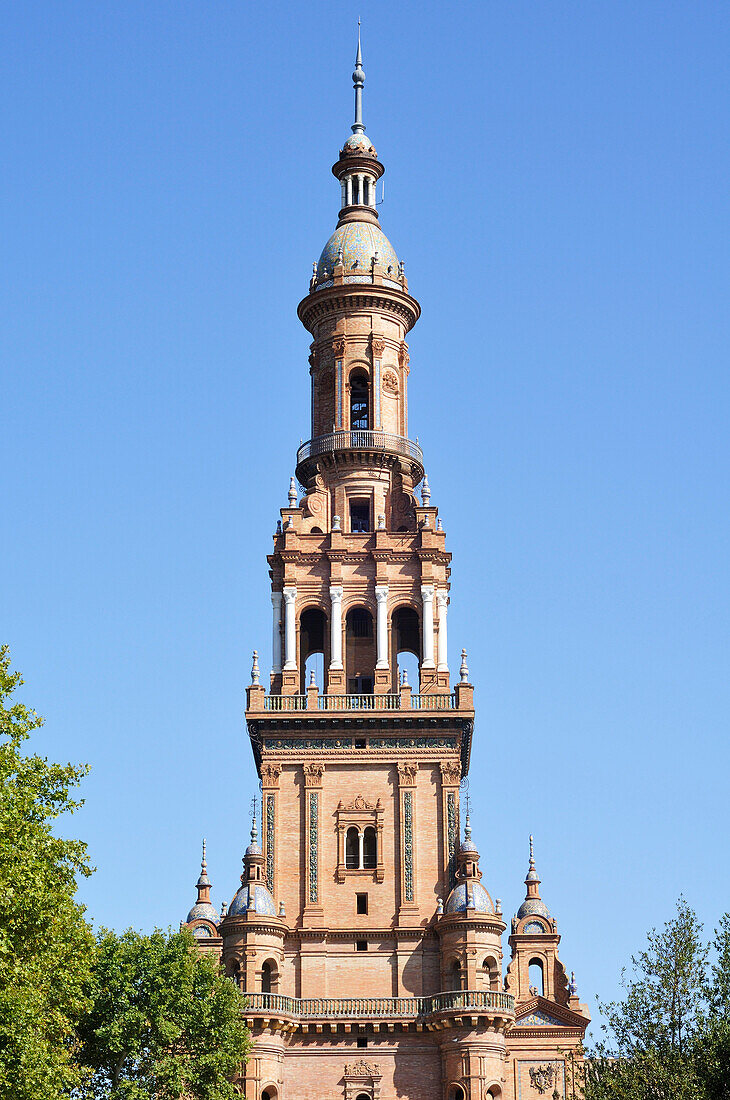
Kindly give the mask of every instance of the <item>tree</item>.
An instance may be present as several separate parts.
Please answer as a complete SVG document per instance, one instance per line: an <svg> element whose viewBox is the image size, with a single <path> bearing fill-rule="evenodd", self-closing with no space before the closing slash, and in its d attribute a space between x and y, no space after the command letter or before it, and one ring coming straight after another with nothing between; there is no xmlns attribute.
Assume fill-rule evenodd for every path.
<svg viewBox="0 0 730 1100"><path fill-rule="evenodd" d="M696 1038L694 1050L695 1070L700 1087L700 1095L706 1100L730 1100L730 914L726 913L721 920L713 945L715 958L706 987L707 1014Z"/></svg>
<svg viewBox="0 0 730 1100"><path fill-rule="evenodd" d="M231 1081L247 1055L250 1037L241 1017L246 998L220 970L217 961L200 951L189 931L167 934L157 930L148 937L130 930L120 935L104 931L99 936L91 992L93 1007L81 1024L82 1061L93 1073L85 1095L108 1100L227 1100L238 1095Z"/></svg>
<svg viewBox="0 0 730 1100"><path fill-rule="evenodd" d="M623 1001L600 1005L608 1023L604 1027L606 1038L593 1052L586 1071L586 1100L667 1100L697 1100L698 1090L693 1057L698 1035L702 1027L705 998L705 976L708 951L702 940L702 927L690 906L681 897L677 903L677 915L658 932L654 929L648 934L648 948L632 958L631 977L622 976L626 995Z"/></svg>
<svg viewBox="0 0 730 1100"><path fill-rule="evenodd" d="M53 764L37 755L23 755L22 744L43 724L40 716L10 696L24 683L19 673L11 671L8 647L0 647L0 1095L22 1100L55 1100L80 1082L80 1073L74 1062L74 1027L85 1007L84 987L88 981L93 950L93 936L84 918L84 908L74 900L78 877L91 874L84 843L60 838L52 830L52 822L82 805L69 794L87 772L87 767Z"/></svg>

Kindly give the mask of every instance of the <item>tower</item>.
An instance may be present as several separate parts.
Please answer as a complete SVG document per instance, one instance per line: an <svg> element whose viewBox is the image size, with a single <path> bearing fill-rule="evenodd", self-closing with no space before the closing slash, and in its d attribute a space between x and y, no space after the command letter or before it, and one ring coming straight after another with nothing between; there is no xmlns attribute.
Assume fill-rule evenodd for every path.
<svg viewBox="0 0 730 1100"><path fill-rule="evenodd" d="M516 1065L511 1036L522 1012L535 1013L534 998L521 990L523 924L513 927L509 988L503 981L501 905L488 891L468 815L460 844L460 785L468 773L474 721L473 692L464 650L456 684L450 680L447 628L451 555L428 485L421 448L410 436L408 418L409 351L406 338L421 315L396 252L379 225L375 189L385 170L363 124L362 96L365 77L359 40L354 74L355 121L332 169L341 189L338 222L315 267L297 314L310 335L311 437L297 451L295 472L268 557L272 610L272 663L268 686L263 685L256 652L247 694L246 724L261 785L262 843L254 823L240 888L216 927L222 966L244 991L254 1047L239 1084L248 1100L490 1100L526 1100L523 1069ZM530 1023L519 1048L550 1059L545 1072L562 1060L555 1024ZM546 926L543 947L556 947L553 928Z"/></svg>

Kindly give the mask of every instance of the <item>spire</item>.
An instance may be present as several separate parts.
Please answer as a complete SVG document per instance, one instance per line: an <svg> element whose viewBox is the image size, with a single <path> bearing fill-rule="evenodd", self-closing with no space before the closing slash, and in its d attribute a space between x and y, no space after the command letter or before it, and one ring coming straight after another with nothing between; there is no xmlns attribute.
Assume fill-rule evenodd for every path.
<svg viewBox="0 0 730 1100"><path fill-rule="evenodd" d="M218 920L218 915L211 902L210 894L212 885L207 873L206 842L204 837L202 844L202 854L200 874L196 884L197 894L197 902L190 911L187 917L188 922L199 919L212 920L215 924Z"/></svg>
<svg viewBox="0 0 730 1100"><path fill-rule="evenodd" d="M200 876L196 885L199 891L201 887L210 887L211 885L207 872L206 847L206 839L203 837L202 846L202 850L201 869Z"/></svg>
<svg viewBox="0 0 730 1100"><path fill-rule="evenodd" d="M534 855L534 846L533 835L529 836L529 867L525 882L527 888L526 897L519 909L517 915L518 919L534 914L550 918L549 910L541 898L539 887L541 882L536 867Z"/></svg>
<svg viewBox="0 0 730 1100"><path fill-rule="evenodd" d="M362 68L362 59L360 29L361 22L358 18L358 42L355 69L353 73L353 79L355 94L355 121L351 128L354 134L364 133L365 127L362 121L362 91L365 79L365 74Z"/></svg>

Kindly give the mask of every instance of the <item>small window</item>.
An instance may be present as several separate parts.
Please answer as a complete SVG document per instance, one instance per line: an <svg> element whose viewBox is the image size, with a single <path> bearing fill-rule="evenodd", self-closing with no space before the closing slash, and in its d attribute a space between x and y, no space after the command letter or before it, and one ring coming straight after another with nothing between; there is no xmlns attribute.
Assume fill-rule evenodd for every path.
<svg viewBox="0 0 730 1100"><path fill-rule="evenodd" d="M358 869L360 865L359 833L357 827L351 826L347 831L345 845L345 864L347 869Z"/></svg>
<svg viewBox="0 0 730 1100"><path fill-rule="evenodd" d="M356 943L356 951L360 952L368 950L368 940L357 940Z"/></svg>
<svg viewBox="0 0 730 1100"><path fill-rule="evenodd" d="M529 979L530 993L534 995L544 996L544 974L542 961L537 958L532 958L529 963Z"/></svg>
<svg viewBox="0 0 730 1100"><path fill-rule="evenodd" d="M354 743L354 747L357 749L362 749L366 748L366 738L355 738Z"/></svg>
<svg viewBox="0 0 730 1100"><path fill-rule="evenodd" d="M371 826L365 827L363 838L363 864L364 868L369 869L377 868L377 847L376 830Z"/></svg>
<svg viewBox="0 0 730 1100"><path fill-rule="evenodd" d="M369 501L355 500L350 501L350 528L352 533L365 533L371 531L370 520L370 506Z"/></svg>
<svg viewBox="0 0 730 1100"><path fill-rule="evenodd" d="M367 893L356 893L356 910L357 914L368 914L368 897Z"/></svg>
<svg viewBox="0 0 730 1100"><path fill-rule="evenodd" d="M357 1047L361 1049L367 1047L367 1036L357 1036Z"/></svg>

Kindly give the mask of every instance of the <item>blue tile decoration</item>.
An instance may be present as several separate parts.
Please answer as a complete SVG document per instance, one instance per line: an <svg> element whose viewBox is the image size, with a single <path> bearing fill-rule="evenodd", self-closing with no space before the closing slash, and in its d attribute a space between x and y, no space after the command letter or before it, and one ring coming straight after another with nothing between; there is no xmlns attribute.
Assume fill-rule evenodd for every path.
<svg viewBox="0 0 730 1100"><path fill-rule="evenodd" d="M544 925L540 922L536 921L529 921L524 927L522 931L526 934L545 934L546 930Z"/></svg>
<svg viewBox="0 0 730 1100"><path fill-rule="evenodd" d="M195 938L212 938L213 933L211 931L209 927L203 925L195 927L192 931L192 933Z"/></svg>
<svg viewBox="0 0 730 1100"><path fill-rule="evenodd" d="M531 1026L557 1026L564 1027L566 1026L564 1022L552 1016L540 1009L536 1009L528 1015L516 1021L516 1027Z"/></svg>
<svg viewBox="0 0 730 1100"><path fill-rule="evenodd" d="M404 819L404 885L406 901L413 901L413 843L412 794L411 790L406 790L403 795Z"/></svg>
<svg viewBox="0 0 730 1100"><path fill-rule="evenodd" d="M197 919L205 919L217 923L219 919L219 914L210 902L197 902L191 909L187 916L186 921L190 922Z"/></svg>
<svg viewBox="0 0 730 1100"><path fill-rule="evenodd" d="M457 748L457 737L433 737L424 736L420 737L384 737L380 738L368 737L368 747L375 749L394 748L398 749L409 748L427 749L432 748Z"/></svg>
<svg viewBox="0 0 730 1100"><path fill-rule="evenodd" d="M325 270L331 275L336 264L340 250L342 249L346 279L355 281L359 276L368 276L371 270L371 263L376 251L384 271L391 267L393 276L397 276L399 261L393 247L378 225L368 222L347 222L335 230L323 250L317 266L317 274L320 279Z"/></svg>
<svg viewBox="0 0 730 1100"><path fill-rule="evenodd" d="M266 862L267 884L269 890L273 893L274 887L274 856L275 834L275 796L268 793L266 803Z"/></svg>
<svg viewBox="0 0 730 1100"><path fill-rule="evenodd" d="M490 898L485 888L477 881L459 883L452 891L446 903L445 910L446 914L461 912L465 912L467 908L467 888L473 897L475 911L485 913L493 913L494 909Z"/></svg>
<svg viewBox="0 0 730 1100"><path fill-rule="evenodd" d="M324 750L328 749L337 750L352 748L352 738L318 738L312 739L291 737L289 738L263 738L263 749L274 750L288 750L311 749Z"/></svg>
<svg viewBox="0 0 730 1100"><path fill-rule="evenodd" d="M448 867L449 885L452 889L455 883L456 869L456 840L457 836L456 813L456 797L454 792L449 792L447 796L447 828L448 850Z"/></svg>
<svg viewBox="0 0 730 1100"><path fill-rule="evenodd" d="M309 835L309 886L310 902L316 903L318 899L318 793L310 790L309 797L310 818Z"/></svg>
<svg viewBox="0 0 730 1100"><path fill-rule="evenodd" d="M275 917L276 913L274 899L265 885L259 883L254 886L255 908L256 913ZM251 908L250 901L250 885L246 883L239 889L232 902L228 912L229 917L243 914Z"/></svg>
<svg viewBox="0 0 730 1100"><path fill-rule="evenodd" d="M518 920L529 915L537 915L550 918L550 914L544 902L540 899L532 898L527 898L521 905L517 913Z"/></svg>

